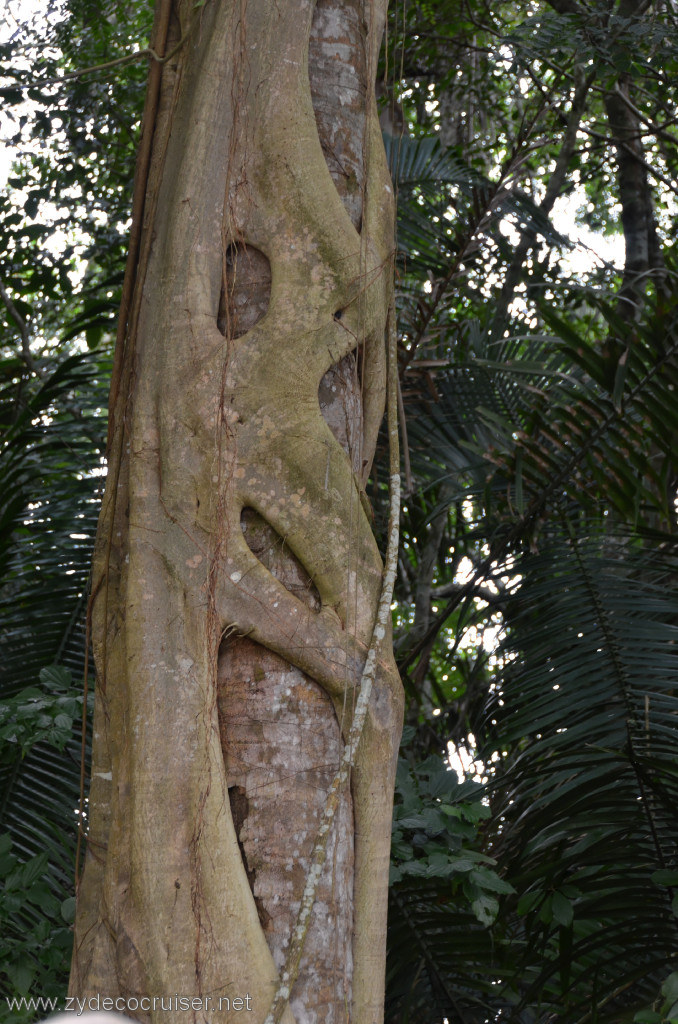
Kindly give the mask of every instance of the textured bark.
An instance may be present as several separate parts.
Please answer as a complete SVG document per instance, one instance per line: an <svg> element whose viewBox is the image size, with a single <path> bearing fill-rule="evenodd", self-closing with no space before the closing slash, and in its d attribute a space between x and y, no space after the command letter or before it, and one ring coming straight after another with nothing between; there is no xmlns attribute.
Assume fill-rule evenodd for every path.
<svg viewBox="0 0 678 1024"><path fill-rule="evenodd" d="M316 683L280 656L247 639L227 637L221 647L218 678L219 718L231 807L241 850L263 929L278 972L283 966L310 860L311 849L325 797L343 750L341 732L331 699ZM353 811L350 790L345 790L328 850L328 871L324 873L313 913L302 971L290 1003L297 1021L337 1022L345 1020L345 1008L351 997L353 901ZM248 543L261 562L310 608L319 609L318 594L299 562L287 550L283 541L254 513L247 510L241 523Z"/></svg>
<svg viewBox="0 0 678 1024"><path fill-rule="evenodd" d="M218 999L251 996L251 1020L265 1020L303 886L326 788L339 762L376 613L383 568L360 494L373 456L384 399L384 337L391 292L393 208L374 99L374 77L386 3L331 0L212 0L199 9L187 1L162 6L171 13L165 51L186 40L162 71L134 281L121 332L112 397L109 476L95 553L93 631L97 677L88 849L79 893L71 992L80 996L211 996L208 1019L227 1022L241 1010L218 1009ZM349 791L342 796L301 971L283 1020L373 1023L382 1016L386 898L393 775L402 714L401 684L385 643ZM171 1009L136 1016L185 1021L186 1013Z"/></svg>

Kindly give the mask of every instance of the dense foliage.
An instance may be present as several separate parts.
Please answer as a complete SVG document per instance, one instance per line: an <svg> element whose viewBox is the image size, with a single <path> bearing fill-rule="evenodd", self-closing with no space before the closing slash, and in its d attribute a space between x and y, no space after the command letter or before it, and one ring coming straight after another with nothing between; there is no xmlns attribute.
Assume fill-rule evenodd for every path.
<svg viewBox="0 0 678 1024"><path fill-rule="evenodd" d="M676 850L678 843L678 551L676 543L678 328L675 294L678 169L676 15L671 4L604 0L487 4L480 0L393 3L382 68L383 125L399 206L397 271L405 497L395 630L408 707L394 817L388 1016L391 1021L531 1024L678 1020ZM0 53L0 89L7 131L19 153L0 218L0 835L4 887L0 892L0 992L58 994L66 977L79 791L88 567L101 480L106 387L122 274L146 61L135 60L72 77L67 73L114 60L146 45L149 5L118 1L65 0L33 24L12 24L10 3ZM385 505L380 465L369 490L378 523ZM616 239L616 257L596 255L606 239Z"/></svg>

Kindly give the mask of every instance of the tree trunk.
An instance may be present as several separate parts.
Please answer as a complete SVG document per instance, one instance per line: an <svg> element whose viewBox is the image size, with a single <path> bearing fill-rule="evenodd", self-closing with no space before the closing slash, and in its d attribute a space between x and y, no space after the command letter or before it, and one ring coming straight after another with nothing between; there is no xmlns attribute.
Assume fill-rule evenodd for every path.
<svg viewBox="0 0 678 1024"><path fill-rule="evenodd" d="M631 102L631 77L623 74L614 89L606 93L604 98L611 138L617 153L617 170L621 219L625 243L625 265L618 303L621 314L630 321L637 320L644 304L648 274L653 273L656 287L660 286L664 268L663 257L657 234L653 197L647 174L641 124Z"/></svg>
<svg viewBox="0 0 678 1024"><path fill-rule="evenodd" d="M109 474L95 553L92 625L97 677L87 856L79 890L71 995L109 997L141 1020L186 1021L185 999L196 998L188 1019L229 1021L246 1008L255 1022L265 1020L283 967L326 794L346 741L381 590L382 562L369 524L363 488L372 461L385 393L384 339L392 288L393 200L377 119L373 86L387 0L210 0L203 6L178 0L159 3L153 49L170 57L153 66L136 188L136 214L111 398ZM387 636L351 781L339 802L299 976L282 1020L375 1024L382 1014L391 801L403 699Z"/></svg>

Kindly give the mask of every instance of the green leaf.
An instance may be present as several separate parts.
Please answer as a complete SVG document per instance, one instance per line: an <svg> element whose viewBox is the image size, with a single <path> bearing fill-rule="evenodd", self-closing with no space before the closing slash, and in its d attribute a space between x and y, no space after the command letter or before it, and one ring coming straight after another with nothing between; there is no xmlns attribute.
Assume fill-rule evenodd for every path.
<svg viewBox="0 0 678 1024"><path fill-rule="evenodd" d="M94 326L88 327L85 332L86 344L90 350L96 349L100 343L104 333L105 327L101 323Z"/></svg>
<svg viewBox="0 0 678 1024"><path fill-rule="evenodd" d="M56 916L59 912L60 904L54 895L46 881L37 881L31 885L26 894L28 901L32 904L39 907L47 916L51 917Z"/></svg>
<svg viewBox="0 0 678 1024"><path fill-rule="evenodd" d="M40 878L47 870L49 857L48 852L44 852L28 860L23 866L21 870L21 883L24 888L29 888L33 882Z"/></svg>
<svg viewBox="0 0 678 1024"><path fill-rule="evenodd" d="M402 863L399 867L403 876L422 877L429 877L430 875L428 866L425 860L413 860Z"/></svg>
<svg viewBox="0 0 678 1024"><path fill-rule="evenodd" d="M72 684L71 674L69 670L63 666L54 664L46 667L40 670L40 681L47 689L61 691L66 690L71 688Z"/></svg>
<svg viewBox="0 0 678 1024"><path fill-rule="evenodd" d="M564 927L568 927L572 924L573 916L573 911L572 902L560 892L558 891L553 894L552 905L551 903L553 918L559 924Z"/></svg>
<svg viewBox="0 0 678 1024"><path fill-rule="evenodd" d="M22 995L28 994L35 976L35 968L25 962L21 963L4 964L2 968L12 983L16 991Z"/></svg>
<svg viewBox="0 0 678 1024"><path fill-rule="evenodd" d="M476 867L477 863L469 851L465 851L465 853L458 857L451 857L449 861L450 867L457 873L462 874L470 872Z"/></svg>
<svg viewBox="0 0 678 1024"><path fill-rule="evenodd" d="M62 901L60 911L63 919L67 924L72 924L75 918L76 900L74 896L71 896Z"/></svg>
<svg viewBox="0 0 678 1024"><path fill-rule="evenodd" d="M659 869L651 874L651 879L656 885L670 887L678 886L678 871L669 869Z"/></svg>
<svg viewBox="0 0 678 1024"><path fill-rule="evenodd" d="M405 725L402 730L401 743L401 747L407 747L412 741L416 735L416 730L413 726L409 725Z"/></svg>
<svg viewBox="0 0 678 1024"><path fill-rule="evenodd" d="M627 373L627 367L629 351L627 349L619 359L616 367L613 391L613 402L616 409L621 412L622 410L622 402Z"/></svg>
<svg viewBox="0 0 678 1024"><path fill-rule="evenodd" d="M667 1002L672 1003L678 1001L678 972L672 972L663 984L661 988L661 992Z"/></svg>
<svg viewBox="0 0 678 1024"><path fill-rule="evenodd" d="M494 898L484 894L472 901L472 909L475 916L479 922L487 927L493 924L497 916L499 909L499 902Z"/></svg>
<svg viewBox="0 0 678 1024"><path fill-rule="evenodd" d="M531 911L543 898L543 893L539 892L527 892L520 897L517 906L517 913L521 916L523 916Z"/></svg>
<svg viewBox="0 0 678 1024"><path fill-rule="evenodd" d="M398 826L402 829L416 830L420 829L423 830L427 828L428 820L424 813L405 815L403 817L397 816L396 818Z"/></svg>
<svg viewBox="0 0 678 1024"><path fill-rule="evenodd" d="M676 1001L668 1010L664 1010L664 1015L669 1024L678 1024L678 1001Z"/></svg>
<svg viewBox="0 0 678 1024"><path fill-rule="evenodd" d="M24 206L25 214L30 218L34 218L38 209L39 197L34 193L27 198Z"/></svg>
<svg viewBox="0 0 678 1024"><path fill-rule="evenodd" d="M471 873L471 879L484 889L501 894L511 894L515 892L514 887L504 879L500 878L498 874L487 867L476 867Z"/></svg>
<svg viewBox="0 0 678 1024"><path fill-rule="evenodd" d="M72 717L64 713L58 713L54 719L54 725L56 729L63 732L70 733L73 725L73 721Z"/></svg>

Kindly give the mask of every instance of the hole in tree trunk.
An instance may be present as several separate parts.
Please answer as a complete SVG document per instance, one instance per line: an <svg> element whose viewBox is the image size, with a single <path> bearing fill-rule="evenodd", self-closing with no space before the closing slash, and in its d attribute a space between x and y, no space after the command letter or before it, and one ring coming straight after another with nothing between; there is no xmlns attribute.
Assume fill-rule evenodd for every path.
<svg viewBox="0 0 678 1024"><path fill-rule="evenodd" d="M284 540L266 520L252 508L246 506L241 513L241 528L246 542L253 553L288 590L314 610L319 610L321 605L320 597L316 588L303 566L287 546Z"/></svg>
<svg viewBox="0 0 678 1024"><path fill-rule="evenodd" d="M363 190L365 181L363 144L364 140L367 72L366 63L366 40L363 20L364 0L316 0L309 45L309 75L312 101L322 150L333 181L354 226L360 231Z"/></svg>
<svg viewBox="0 0 678 1024"><path fill-rule="evenodd" d="M235 831L239 849L250 887L254 897L257 911L262 928L265 930L270 920L270 915L261 901L255 893L256 872L249 865L241 834L249 813L249 803L245 789L238 785L228 787L228 794Z"/></svg>
<svg viewBox="0 0 678 1024"><path fill-rule="evenodd" d="M323 377L319 386L318 397L321 413L334 436L350 457L353 470L357 473L361 472L362 404L361 385L359 376L357 354L352 352L330 368Z"/></svg>
<svg viewBox="0 0 678 1024"><path fill-rule="evenodd" d="M252 246L241 243L235 243L228 246L225 258L225 281L223 281L217 318L218 329L225 337L237 338L243 335L259 322L267 312L270 300L271 288L271 270L268 258L259 250Z"/></svg>

